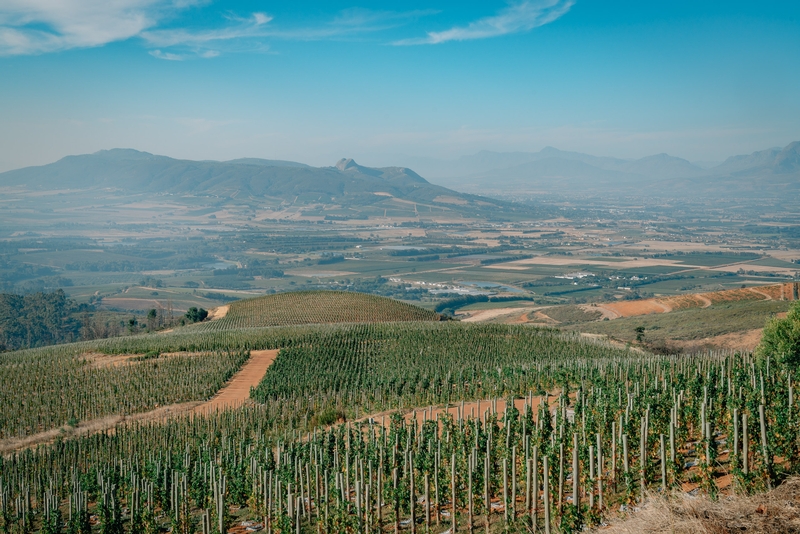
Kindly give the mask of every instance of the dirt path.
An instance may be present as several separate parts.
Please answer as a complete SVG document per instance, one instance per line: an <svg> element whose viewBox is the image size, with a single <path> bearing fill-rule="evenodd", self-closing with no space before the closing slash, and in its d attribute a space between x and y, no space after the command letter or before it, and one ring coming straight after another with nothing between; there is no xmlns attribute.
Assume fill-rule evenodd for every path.
<svg viewBox="0 0 800 534"><path fill-rule="evenodd" d="M215 397L194 409L194 413L207 413L224 409L239 407L249 399L250 388L258 385L269 367L274 361L278 354L279 350L261 350L259 351L251 351L249 360L232 378L224 388L219 391Z"/></svg>
<svg viewBox="0 0 800 534"><path fill-rule="evenodd" d="M461 414L464 419L473 418L481 418L495 410L501 414L505 412L507 401L503 398L458 402L446 405L432 406L413 408L403 411L403 417L406 422L415 421L419 427L427 420L435 420L439 414L450 414L456 421ZM389 427L391 416L398 410L389 410L358 418L355 422L372 421L385 427ZM526 398L514 398L514 407L524 414L526 404L530 403L533 412L537 413L540 404L545 397L532 395ZM560 388L553 391L549 392L548 403L551 413L559 406ZM572 417L574 413L573 408L567 408L567 416ZM574 391L569 397L575 399Z"/></svg>
<svg viewBox="0 0 800 534"><path fill-rule="evenodd" d="M700 307L703 308L707 308L711 306L712 305L712 301L706 297L701 294L695 294L694 297L702 302L704 304Z"/></svg>
<svg viewBox="0 0 800 534"><path fill-rule="evenodd" d="M755 288L751 287L748 288L749 291L757 294L763 296L765 300L773 300L772 296Z"/></svg>
<svg viewBox="0 0 800 534"><path fill-rule="evenodd" d="M111 415L79 423L76 427L64 426L20 438L11 438L0 440L0 454L7 453L53 442L56 438L65 439L81 437L101 432L107 432L121 425L133 422L142 422L163 421L175 416L187 413L202 404L199 402L186 402L157 408L147 412L130 415Z"/></svg>
<svg viewBox="0 0 800 534"><path fill-rule="evenodd" d="M596 306L593 306L586 304L580 306L580 308L587 312L597 311L601 313L600 320L605 319L612 320L621 317L621 314L601 304L597 304Z"/></svg>
<svg viewBox="0 0 800 534"><path fill-rule="evenodd" d="M669 313L672 311L672 307L663 301L662 300L654 299L653 302L655 305L660 307L663 309L662 313Z"/></svg>
<svg viewBox="0 0 800 534"><path fill-rule="evenodd" d="M218 320L224 318L227 314L229 310L230 305L225 305L215 308L211 309L209 312L208 319L209 321Z"/></svg>
<svg viewBox="0 0 800 534"><path fill-rule="evenodd" d="M119 426L133 422L142 422L165 421L171 418L189 413L203 414L228 408L234 408L242 405L249 399L250 387L258 384L278 354L279 350L262 350L260 351L251 351L250 359L213 398L206 402L195 401L162 406L150 411L129 415L111 415L79 423L76 427L64 426L20 438L12 438L0 440L0 454L3 454L52 442L58 438L64 439L111 431Z"/></svg>
<svg viewBox="0 0 800 534"><path fill-rule="evenodd" d="M536 310L539 308L496 308L492 309L469 311L470 315L467 317L462 319L461 322L469 323L472 322L482 322L486 321L507 315L514 315L521 314L526 315L531 312Z"/></svg>

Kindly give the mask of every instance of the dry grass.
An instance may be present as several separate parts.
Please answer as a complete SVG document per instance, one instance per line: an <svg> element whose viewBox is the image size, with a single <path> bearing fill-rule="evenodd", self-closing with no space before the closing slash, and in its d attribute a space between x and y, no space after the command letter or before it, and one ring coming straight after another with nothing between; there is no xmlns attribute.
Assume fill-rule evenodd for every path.
<svg viewBox="0 0 800 534"><path fill-rule="evenodd" d="M693 497L684 494L671 499L653 498L640 510L627 517L611 522L610 526L599 529L604 533L623 534L645 533L656 534L666 533L675 534L729 534L741 532L775 534L800 533L800 476L788 480L779 487L768 493L743 497L736 496L724 497L717 501L713 501L706 497Z"/></svg>

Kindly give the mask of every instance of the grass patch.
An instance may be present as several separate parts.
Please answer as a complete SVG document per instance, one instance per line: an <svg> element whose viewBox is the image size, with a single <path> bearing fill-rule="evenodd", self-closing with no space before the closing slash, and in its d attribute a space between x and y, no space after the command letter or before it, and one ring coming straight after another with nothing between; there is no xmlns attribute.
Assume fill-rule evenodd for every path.
<svg viewBox="0 0 800 534"><path fill-rule="evenodd" d="M565 306L560 306L544 309L542 313L563 324L574 324L591 322L599 319L603 314L598 311L587 311L578 306L570 305Z"/></svg>
<svg viewBox="0 0 800 534"><path fill-rule="evenodd" d="M675 311L663 314L656 314L589 323L580 326L579 330L583 332L605 334L620 341L633 342L637 336L636 328L641 326L645 328L644 341L652 345L672 340L696 340L730 333L751 330L763 327L768 318L778 313L787 311L791 303L784 301L737 301L717 304L708 308L697 308Z"/></svg>

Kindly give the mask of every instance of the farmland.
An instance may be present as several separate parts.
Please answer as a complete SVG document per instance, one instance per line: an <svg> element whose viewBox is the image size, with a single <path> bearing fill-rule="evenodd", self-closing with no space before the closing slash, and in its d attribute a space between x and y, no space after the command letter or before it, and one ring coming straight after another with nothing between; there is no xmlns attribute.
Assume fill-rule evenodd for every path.
<svg viewBox="0 0 800 534"><path fill-rule="evenodd" d="M254 298L235 302L225 307L224 315L220 319L199 325L200 329L222 330L234 328L348 322L353 323L368 322L419 321L438 320L438 315L430 311L413 305L382 297L351 292L333 291L299 291Z"/></svg>
<svg viewBox="0 0 800 534"><path fill-rule="evenodd" d="M573 532L641 506L643 494L700 493L713 497L766 491L797 471L796 442L789 431L799 413L790 368L744 351L721 350L720 337L729 336L726 347L752 349L759 337L743 338L790 309L800 249L792 233L772 230L773 218L695 207L572 208L553 198L532 217L520 212L502 219L464 219L447 212L388 210L361 218L324 219L300 205L266 210L256 202L242 210L216 208L213 198L188 197L192 210L153 204L125 207L122 197L112 225L66 194L64 211L21 228L9 226L0 244L3 290L24 293L61 287L88 315L109 314L110 327L82 342L0 354L2 416L0 423L0 532L240 532L261 528L269 532L529 532ZM211 320L181 327L182 314L192 306L211 310ZM794 225L790 212L773 216Z"/></svg>
<svg viewBox="0 0 800 534"><path fill-rule="evenodd" d="M790 370L775 359L728 351L687 356L660 356L618 348L558 330L521 325L408 322L240 327L211 330L192 325L171 331L8 353L0 361L4 381L19 389L36 377L22 404L5 387L2 395L5 436L21 437L71 422L112 413L146 411L156 405L208 399L248 360L252 350L279 350L244 406L119 425L111 432L87 432L9 454L0 460L0 527L7 531L152 532L169 526L176 532L220 532L257 526L271 532L379 532L528 531L572 532L641 502L649 492L700 491L710 496L765 491L796 471L800 445L792 429L800 412ZM220 324L244 310L262 310L263 299L254 299L207 325ZM662 315L710 311L700 308ZM384 306L380 313L409 308Z"/></svg>
<svg viewBox="0 0 800 534"><path fill-rule="evenodd" d="M797 298L798 285L789 283L651 298L550 306L536 306L529 302L524 309L504 308L510 304L504 302L473 304L459 308L457 314L465 321L474 322L527 323L604 336L622 343L636 343L649 350L664 353L689 353L716 349L753 350L759 342L763 325L771 317L785 313Z"/></svg>

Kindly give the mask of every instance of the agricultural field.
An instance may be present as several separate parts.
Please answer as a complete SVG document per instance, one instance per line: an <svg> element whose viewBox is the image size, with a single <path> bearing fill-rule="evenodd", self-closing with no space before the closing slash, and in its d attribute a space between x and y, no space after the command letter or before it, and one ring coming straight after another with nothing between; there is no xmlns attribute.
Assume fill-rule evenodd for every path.
<svg viewBox="0 0 800 534"><path fill-rule="evenodd" d="M505 302L493 302L473 304L459 308L456 313L463 320L471 322L529 323L602 336L617 342L632 343L648 350L663 353L687 353L718 349L753 350L761 340L761 330L767 319L785 314L793 301L798 299L798 285L794 283L746 287L712 292L686 294L653 298L566 305L534 305L529 302L523 315L513 312Z"/></svg>
<svg viewBox="0 0 800 534"><path fill-rule="evenodd" d="M266 296L237 301L216 310L212 310L212 321L200 324L194 328L205 330L223 330L235 328L333 323L369 323L403 321L437 321L440 317L436 313L410 304L383 297L352 292L334 291L299 291Z"/></svg>
<svg viewBox="0 0 800 534"><path fill-rule="evenodd" d="M576 334L528 325L469 324L428 320L385 323L229 327L212 330L192 325L171 331L9 353L0 356L3 383L14 384L1 392L5 454L0 461L0 528L10 532L154 532L166 527L175 532L384 532L527 531L576 532L638 505L651 494L697 491L712 497L767 490L798 470L800 447L794 428L799 411L791 369L776 358L731 351L682 356L657 355L617 347ZM242 406L123 421L110 430L52 434L35 449L8 445L40 432L115 413L133 414L178 403L224 397L224 383L248 362L251 352L273 350L261 367L267 369ZM252 299L210 325L249 311L260 314L267 299ZM704 313L744 301L669 313ZM24 403L14 404L14 391L28 387ZM562 316L566 321L581 309L576 308Z"/></svg>

